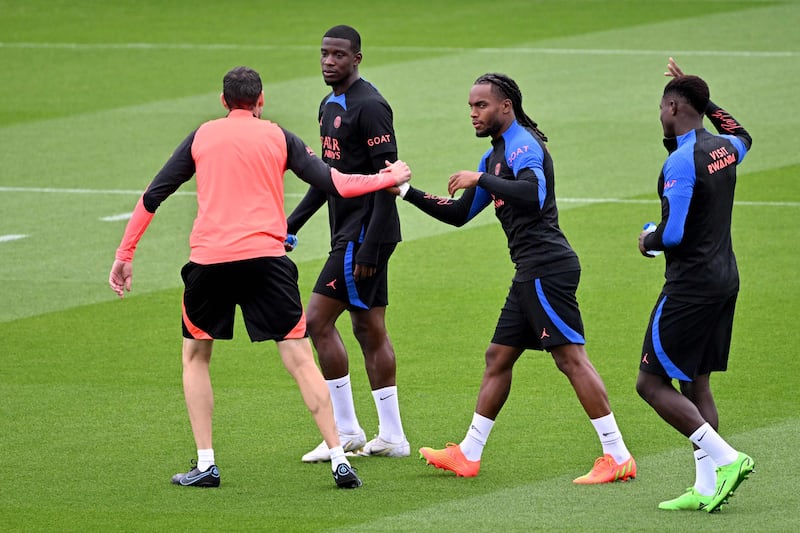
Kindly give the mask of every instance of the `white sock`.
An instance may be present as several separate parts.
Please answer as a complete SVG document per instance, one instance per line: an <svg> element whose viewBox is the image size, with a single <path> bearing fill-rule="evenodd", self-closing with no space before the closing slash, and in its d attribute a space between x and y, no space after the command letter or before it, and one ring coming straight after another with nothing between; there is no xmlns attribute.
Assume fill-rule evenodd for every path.
<svg viewBox="0 0 800 533"><path fill-rule="evenodd" d="M459 445L462 452L469 461L480 461L482 453L494 424L494 420L489 419L477 413L474 413L470 427L464 439Z"/></svg>
<svg viewBox="0 0 800 533"><path fill-rule="evenodd" d="M738 452L733 448L706 422L696 430L689 438L695 445L708 453L717 467L730 464L736 460L738 456Z"/></svg>
<svg viewBox="0 0 800 533"><path fill-rule="evenodd" d="M397 390L397 386L391 386L371 391L373 396L377 410L379 425L379 437L385 441L393 443L399 443L404 441L405 437L400 417L399 404Z"/></svg>
<svg viewBox="0 0 800 533"><path fill-rule="evenodd" d="M603 453L611 455L618 464L622 464L629 459L631 455L625 444L612 412L605 416L595 419L590 419L593 425L601 442Z"/></svg>
<svg viewBox="0 0 800 533"><path fill-rule="evenodd" d="M716 487L716 466L711 457L706 451L700 449L694 451L696 478L694 486L695 490L702 495L707 496L714 494Z"/></svg>
<svg viewBox="0 0 800 533"><path fill-rule="evenodd" d="M332 470L335 472L337 468L340 464L350 464L344 453L342 445L330 449L331 462Z"/></svg>
<svg viewBox="0 0 800 533"><path fill-rule="evenodd" d="M199 471L203 472L209 469L213 465L215 464L214 452L213 447L209 449L198 449L197 452L198 459L197 463L197 467Z"/></svg>
<svg viewBox="0 0 800 533"><path fill-rule="evenodd" d="M335 420L339 434L354 434L360 432L361 428L358 422L355 411L349 373L344 376L333 380L326 380L330 393Z"/></svg>

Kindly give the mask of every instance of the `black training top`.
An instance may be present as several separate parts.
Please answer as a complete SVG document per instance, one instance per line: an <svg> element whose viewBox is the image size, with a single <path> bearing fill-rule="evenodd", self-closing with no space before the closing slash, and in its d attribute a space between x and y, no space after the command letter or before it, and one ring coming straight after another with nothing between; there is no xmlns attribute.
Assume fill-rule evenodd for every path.
<svg viewBox="0 0 800 533"><path fill-rule="evenodd" d="M670 154L663 165L658 181L658 193L662 203L662 219L655 232L645 238L644 243L647 250L664 250L666 262L664 293L681 300L691 302L703 302L724 299L736 293L739 287L739 276L731 238L731 221L736 181L736 169L750 148L752 140L748 132L729 114L710 102L706 115L721 135L715 135L702 128L690 131L678 137L664 140Z"/></svg>
<svg viewBox="0 0 800 533"><path fill-rule="evenodd" d="M431 195L410 187L404 198L431 216L456 226L465 224L491 203L507 237L510 255L516 269L514 281L527 281L550 274L580 270L578 258L559 226L554 184L554 172L552 159L543 141L534 133L514 121L501 137L492 141L492 148L485 153L480 162L478 170L482 173L475 188L468 189L456 200Z"/></svg>
<svg viewBox="0 0 800 533"><path fill-rule="evenodd" d="M322 101L319 110L320 133L322 148L321 158L331 166L344 173L372 174L385 167L385 161L394 162L397 158L397 149L394 130L392 109L375 87L365 80L359 79L342 94L337 96L330 92ZM349 241L362 242L356 257L356 263L371 266L376 266L378 253L381 244L396 243L401 240L399 219L394 195L381 191L363 197L343 199L329 195L312 187L288 218L288 233L295 234L327 200L331 235L331 248Z"/></svg>

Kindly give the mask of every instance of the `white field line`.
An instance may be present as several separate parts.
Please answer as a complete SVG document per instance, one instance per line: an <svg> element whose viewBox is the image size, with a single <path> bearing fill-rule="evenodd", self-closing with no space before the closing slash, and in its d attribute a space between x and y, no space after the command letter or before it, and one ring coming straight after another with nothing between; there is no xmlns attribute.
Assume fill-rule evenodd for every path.
<svg viewBox="0 0 800 533"><path fill-rule="evenodd" d="M404 46L372 46L371 51L399 53L477 53L492 54L503 53L561 55L604 55L608 56L629 55L649 55L661 57L672 55L689 56L714 56L768 58L791 58L800 57L800 50L769 50L765 51L745 50L664 50L622 49L545 48L525 47L496 48L492 47L475 48L465 47L426 47ZM33 49L96 50L258 50L268 51L273 50L318 51L318 46L306 45L291 45L200 43L78 43L53 42L49 43L29 42L0 42L0 48Z"/></svg>
<svg viewBox="0 0 800 533"><path fill-rule="evenodd" d="M128 212L130 213L126 213L101 217L100 220L106 222L112 222L124 220L129 220L132 216L132 212Z"/></svg>
<svg viewBox="0 0 800 533"><path fill-rule="evenodd" d="M38 193L71 194L120 195L134 195L138 196L142 194L141 190L108 189L110 190L96 189L70 188L51 188L17 187L0 186L0 193ZM657 199L597 198L584 198L562 197L556 200L560 203L575 203L592 204L603 203L626 204L643 204L658 203ZM786 201L735 201L735 205L740 206L794 207L800 207L800 202ZM172 196L197 196L194 191L176 191ZM305 193L285 193L285 197L302 197ZM103 219L111 219L122 220L125 214L109 216Z"/></svg>
<svg viewBox="0 0 800 533"><path fill-rule="evenodd" d="M27 237L27 235L19 234L9 234L7 235L0 235L0 242L8 242L16 240L19 240Z"/></svg>

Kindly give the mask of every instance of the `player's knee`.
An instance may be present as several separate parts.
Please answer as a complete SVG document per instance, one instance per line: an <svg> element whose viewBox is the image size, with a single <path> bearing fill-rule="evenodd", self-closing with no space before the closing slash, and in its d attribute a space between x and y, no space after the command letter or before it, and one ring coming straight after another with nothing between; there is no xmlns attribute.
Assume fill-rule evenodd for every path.
<svg viewBox="0 0 800 533"><path fill-rule="evenodd" d="M553 352L552 355L554 362L559 371L569 377L576 375L581 367L581 361L572 355L564 353L557 353Z"/></svg>
<svg viewBox="0 0 800 533"><path fill-rule="evenodd" d="M554 347L551 351L551 355L557 367L562 373L571 378L576 377L587 371L591 372L593 368L582 345L569 344Z"/></svg>
<svg viewBox="0 0 800 533"><path fill-rule="evenodd" d="M640 372L635 385L636 391L641 398L649 404L651 404L652 397L654 392L653 381L647 373Z"/></svg>
<svg viewBox="0 0 800 533"><path fill-rule="evenodd" d="M202 346L184 346L182 353L182 363L184 368L202 365L206 366L210 363L211 353L210 347Z"/></svg>
<svg viewBox="0 0 800 533"><path fill-rule="evenodd" d="M512 370L515 359L510 357L505 353L490 346L485 353L485 375L490 377L500 375L511 371Z"/></svg>
<svg viewBox="0 0 800 533"><path fill-rule="evenodd" d="M310 309L306 309L306 321L307 329L311 335L312 334L320 330L322 323L321 316L317 313Z"/></svg>
<svg viewBox="0 0 800 533"><path fill-rule="evenodd" d="M368 323L361 320L352 320L352 330L353 334L358 341L362 344L369 341L369 337L371 333L371 329Z"/></svg>
<svg viewBox="0 0 800 533"><path fill-rule="evenodd" d="M388 339L388 335L384 326L382 323L363 321L353 321L353 334L361 347L363 352L368 353L378 351L391 351L391 346Z"/></svg>
<svg viewBox="0 0 800 533"><path fill-rule="evenodd" d="M307 318L307 331L316 345L319 341L324 341L332 335L337 335L335 326L335 322L332 322L317 315L318 316L309 315Z"/></svg>

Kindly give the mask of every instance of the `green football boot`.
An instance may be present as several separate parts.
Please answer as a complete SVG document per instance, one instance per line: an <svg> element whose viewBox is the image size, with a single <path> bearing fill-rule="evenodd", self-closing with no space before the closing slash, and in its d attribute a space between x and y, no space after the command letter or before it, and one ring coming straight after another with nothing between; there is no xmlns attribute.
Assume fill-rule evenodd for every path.
<svg viewBox="0 0 800 533"><path fill-rule="evenodd" d="M659 509L670 510L690 510L692 511L705 510L708 506L713 496L705 496L697 492L694 487L690 487L680 496L671 500L661 502L658 506Z"/></svg>
<svg viewBox="0 0 800 533"><path fill-rule="evenodd" d="M728 465L718 467L716 471L717 479L716 490L705 510L710 513L718 509L722 504L726 503L728 499L738 487L750 474L754 469L754 462L751 457L739 451L736 461Z"/></svg>

